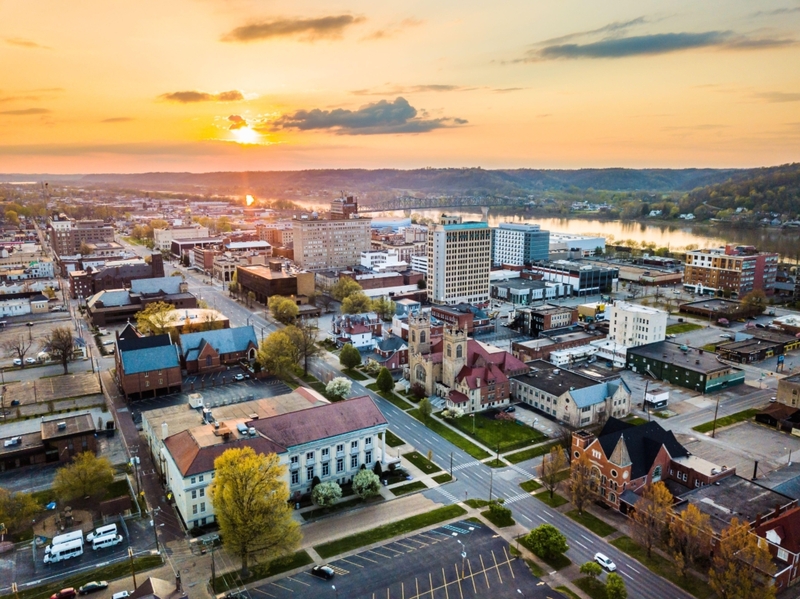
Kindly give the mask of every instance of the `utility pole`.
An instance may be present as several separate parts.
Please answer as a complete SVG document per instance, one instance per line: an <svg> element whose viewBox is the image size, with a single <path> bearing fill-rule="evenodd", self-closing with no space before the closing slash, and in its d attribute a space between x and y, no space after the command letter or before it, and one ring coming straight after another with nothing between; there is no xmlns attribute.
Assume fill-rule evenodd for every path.
<svg viewBox="0 0 800 599"><path fill-rule="evenodd" d="M716 425L720 398L719 394L718 394L716 399L715 412L712 430L712 438L715 438Z"/></svg>
<svg viewBox="0 0 800 599"><path fill-rule="evenodd" d="M451 452L450 457L450 474L452 480L453 474L453 452Z"/></svg>
<svg viewBox="0 0 800 599"><path fill-rule="evenodd" d="M644 391L643 402L643 406L646 411L647 411L648 415L648 422L652 421L651 420L651 414L650 410L648 406L647 397L647 392L649 384L649 379L647 379Z"/></svg>
<svg viewBox="0 0 800 599"><path fill-rule="evenodd" d="M489 499L490 504L492 500L493 488L493 474L494 468L490 468L490 480Z"/></svg>
<svg viewBox="0 0 800 599"><path fill-rule="evenodd" d="M133 555L133 550L130 546L128 549L128 555L130 559L132 577L133 581L134 589L135 591L137 587L135 575L135 571Z"/></svg>
<svg viewBox="0 0 800 599"><path fill-rule="evenodd" d="M155 543L156 551L157 553L159 550L159 544L157 532L157 526L155 518L157 514L161 511L161 507L155 507L152 511L152 527L153 525Z"/></svg>

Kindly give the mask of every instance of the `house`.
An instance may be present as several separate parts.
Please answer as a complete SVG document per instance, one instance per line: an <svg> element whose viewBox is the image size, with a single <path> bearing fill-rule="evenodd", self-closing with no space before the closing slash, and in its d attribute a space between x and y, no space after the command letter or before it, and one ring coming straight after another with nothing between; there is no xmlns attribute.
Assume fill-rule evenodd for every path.
<svg viewBox="0 0 800 599"><path fill-rule="evenodd" d="M199 332L180 335L181 357L183 368L190 374L212 372L220 370L226 366L244 361L251 362L255 360L258 348L258 342L254 327L248 326Z"/></svg>
<svg viewBox="0 0 800 599"><path fill-rule="evenodd" d="M216 422L214 426L202 425L168 436L163 443L163 461L166 473L166 484L174 499L176 508L188 529L214 522L214 509L206 490L214 477L214 461L228 449L250 447L257 453L278 455L282 464L287 466L286 482L293 496L309 492L315 476L323 482L334 481L340 484L349 483L361 467L371 468L375 462L386 458L385 445L378 447L379 434L385 440L387 421L369 396L362 396L345 401L306 409L299 413L288 413L254 420L244 419Z"/></svg>
<svg viewBox="0 0 800 599"><path fill-rule="evenodd" d="M769 521L757 523L753 531L759 538L767 543L767 547L773 557L773 564L778 568L773 575L773 583L776 589L781 590L793 585L797 582L798 573L798 566L800 566L800 507L795 506L778 515Z"/></svg>
<svg viewBox="0 0 800 599"><path fill-rule="evenodd" d="M374 348L373 352L364 357L365 362L374 362L381 366L385 367L391 371L401 370L408 364L408 344L401 338L393 335L389 335L379 340Z"/></svg>
<svg viewBox="0 0 800 599"><path fill-rule="evenodd" d="M696 488L705 487L735 474L735 469L721 468L691 454L678 442L673 433L662 428L658 422L653 421L637 426L611 416L597 435L583 429L572 433L571 457L576 460L585 455L589 460L593 488L597 491L602 502L624 514L631 510L648 484L664 481L674 495Z"/></svg>
<svg viewBox="0 0 800 599"><path fill-rule="evenodd" d="M376 346L378 337L382 336L382 319L373 312L359 314L345 314L335 317L332 321L332 335L339 348L348 343L360 350L370 350Z"/></svg>
<svg viewBox="0 0 800 599"><path fill-rule="evenodd" d="M116 373L119 386L126 399L134 400L178 393L182 390L182 381L178 348L172 342L169 334L143 337L130 323L117 336L117 350L115 354Z"/></svg>
<svg viewBox="0 0 800 599"><path fill-rule="evenodd" d="M795 430L800 434L800 409L792 406L779 403L772 403L767 407L755 415L755 421L761 424L786 432L794 434Z"/></svg>

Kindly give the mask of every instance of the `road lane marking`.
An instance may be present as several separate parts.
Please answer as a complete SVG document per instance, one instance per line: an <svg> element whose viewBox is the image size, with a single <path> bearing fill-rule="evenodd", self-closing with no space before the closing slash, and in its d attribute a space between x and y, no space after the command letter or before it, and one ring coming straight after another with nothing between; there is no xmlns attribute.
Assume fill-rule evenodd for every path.
<svg viewBox="0 0 800 599"><path fill-rule="evenodd" d="M590 549L587 546L576 540L574 540L574 542L582 547L587 550Z"/></svg>
<svg viewBox="0 0 800 599"><path fill-rule="evenodd" d="M531 523L533 522L532 520L523 514L518 514L519 516L520 517Z"/></svg>
<svg viewBox="0 0 800 599"><path fill-rule="evenodd" d="M627 565L628 568L632 570L638 574L641 573L633 567L629 565L628 567Z"/></svg>
<svg viewBox="0 0 800 599"><path fill-rule="evenodd" d="M586 540L586 541L591 543L593 540L585 535L581 534L580 536Z"/></svg>
<svg viewBox="0 0 800 599"><path fill-rule="evenodd" d="M620 572L625 576L626 576L632 580L634 580L634 578L630 575L625 572Z"/></svg>

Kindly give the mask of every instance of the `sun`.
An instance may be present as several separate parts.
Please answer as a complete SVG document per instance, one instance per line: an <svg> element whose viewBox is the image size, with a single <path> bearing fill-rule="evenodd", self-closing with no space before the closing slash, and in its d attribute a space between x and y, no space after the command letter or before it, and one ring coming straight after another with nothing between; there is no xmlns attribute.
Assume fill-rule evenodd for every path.
<svg viewBox="0 0 800 599"><path fill-rule="evenodd" d="M242 144L257 144L260 140L260 134L248 126L236 129L232 131L235 142Z"/></svg>

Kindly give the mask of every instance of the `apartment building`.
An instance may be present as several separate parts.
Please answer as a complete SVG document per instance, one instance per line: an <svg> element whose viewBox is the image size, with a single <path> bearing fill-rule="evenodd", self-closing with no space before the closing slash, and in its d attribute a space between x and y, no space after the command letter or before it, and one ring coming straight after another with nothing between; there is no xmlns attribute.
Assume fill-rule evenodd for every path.
<svg viewBox="0 0 800 599"><path fill-rule="evenodd" d="M48 220L47 231L51 246L57 256L73 255L79 253L82 244L97 244L114 242L115 232L113 227L100 220L85 220L77 221L62 214L55 214Z"/></svg>
<svg viewBox="0 0 800 599"><path fill-rule="evenodd" d="M755 289L763 290L767 295L773 295L779 257L777 253L760 253L753 246L736 246L728 245L724 248L689 251L686 255L686 264L684 272L684 286L698 293L722 293L727 292L737 297L741 297Z"/></svg>
<svg viewBox="0 0 800 599"><path fill-rule="evenodd" d="M515 325L519 327L520 332L533 337L538 337L541 332L558 329L576 324L578 320L578 312L577 308L565 306L561 306L545 304L541 306L533 308L523 308L518 310Z"/></svg>
<svg viewBox="0 0 800 599"><path fill-rule="evenodd" d="M189 226L182 226L165 229L156 229L153 231L154 235L154 244L156 250L167 251L171 249L173 240L194 239L202 239L210 237L208 228L198 225L191 225Z"/></svg>
<svg viewBox="0 0 800 599"><path fill-rule="evenodd" d="M623 301L617 301L606 309L610 327L608 338L623 346L632 347L663 341L666 337L666 330L668 314L661 310Z"/></svg>
<svg viewBox="0 0 800 599"><path fill-rule="evenodd" d="M314 291L314 274L284 267L280 260L269 260L268 266L256 265L236 265L237 280L243 293L247 294L252 291L255 295L256 302L266 303L271 295L279 295L287 297L310 296Z"/></svg>
<svg viewBox="0 0 800 599"><path fill-rule="evenodd" d="M360 264L362 252L370 251L370 234L371 220L356 217L343 220L298 220L293 222L294 262L300 267L309 270L342 269Z"/></svg>
<svg viewBox="0 0 800 599"><path fill-rule="evenodd" d="M588 263L563 260L541 262L531 266L525 271L534 276L539 276L545 281L570 285L574 296L587 296L610 292L619 279L619 269L615 267L606 267Z"/></svg>
<svg viewBox="0 0 800 599"><path fill-rule="evenodd" d="M549 243L550 235L549 231L541 230L540 225L503 223L493 230L492 245L492 261L494 266L509 265L520 266L537 261L547 260L549 256Z"/></svg>
<svg viewBox="0 0 800 599"><path fill-rule="evenodd" d="M462 303L477 304L489 301L489 274L491 263L491 230L485 222L462 223L460 217L442 217L440 224L430 227L428 234L428 297L432 303L449 305Z"/></svg>

